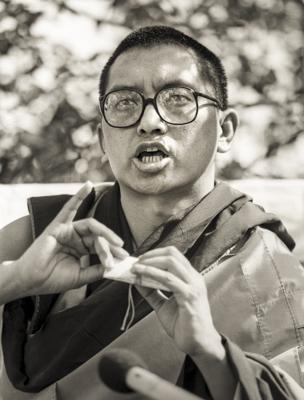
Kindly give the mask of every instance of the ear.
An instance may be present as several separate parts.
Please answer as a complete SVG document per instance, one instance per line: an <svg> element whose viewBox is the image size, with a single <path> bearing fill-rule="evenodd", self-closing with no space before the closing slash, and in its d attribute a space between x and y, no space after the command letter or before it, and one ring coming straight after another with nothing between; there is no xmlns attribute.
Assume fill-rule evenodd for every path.
<svg viewBox="0 0 304 400"><path fill-rule="evenodd" d="M105 151L104 140L103 136L102 127L101 123L100 122L97 126L97 132L99 140L101 151L101 160L102 168L108 161L108 157Z"/></svg>
<svg viewBox="0 0 304 400"><path fill-rule="evenodd" d="M217 152L221 153L225 153L230 149L232 140L236 131L237 127L239 123L239 118L237 113L234 109L230 108L220 112L220 133L218 141Z"/></svg>

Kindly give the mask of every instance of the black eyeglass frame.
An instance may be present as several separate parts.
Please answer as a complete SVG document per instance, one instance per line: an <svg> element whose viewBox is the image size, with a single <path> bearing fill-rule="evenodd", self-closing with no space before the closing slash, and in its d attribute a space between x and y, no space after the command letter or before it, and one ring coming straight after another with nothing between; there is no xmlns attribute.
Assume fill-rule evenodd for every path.
<svg viewBox="0 0 304 400"><path fill-rule="evenodd" d="M126 88L116 89L109 92L104 95L99 96L99 102L100 110L106 121L108 125L114 128L129 128L135 126L141 119L143 115L148 104L152 104L157 113L161 119L163 121L171 125L185 125L190 123L194 121L197 117L199 108L198 101L198 97L202 97L216 104L211 104L221 109L221 106L219 101L213 97L202 93L195 90L189 87L185 86L167 86L162 88L157 92L153 98L145 98L143 94L135 89ZM174 123L167 121L161 116L157 106L156 100L158 95L164 90L168 89L172 89L177 88L186 89L191 91L194 97L196 104L196 112L194 116L190 121L183 123ZM104 109L104 105L107 98L110 94L121 90L128 90L139 94L142 100L142 111L137 120L133 123L129 125L119 126L109 123L105 114Z"/></svg>

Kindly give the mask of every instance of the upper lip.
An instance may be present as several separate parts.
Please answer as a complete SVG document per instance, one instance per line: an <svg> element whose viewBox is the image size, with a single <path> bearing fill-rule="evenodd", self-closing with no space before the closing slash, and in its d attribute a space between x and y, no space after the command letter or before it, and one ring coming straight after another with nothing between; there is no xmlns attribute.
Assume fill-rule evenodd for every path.
<svg viewBox="0 0 304 400"><path fill-rule="evenodd" d="M156 151L155 149L162 151L162 152L168 156L170 152L166 145L160 142L152 141L154 142L145 142L138 145L135 152L135 157L138 157L140 153L145 152L152 151Z"/></svg>

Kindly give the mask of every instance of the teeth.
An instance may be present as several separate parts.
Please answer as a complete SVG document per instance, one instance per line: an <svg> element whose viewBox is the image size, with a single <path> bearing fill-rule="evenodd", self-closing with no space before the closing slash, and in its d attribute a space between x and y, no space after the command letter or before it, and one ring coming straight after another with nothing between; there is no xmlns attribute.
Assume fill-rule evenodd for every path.
<svg viewBox="0 0 304 400"><path fill-rule="evenodd" d="M154 163L159 162L164 158L161 156L144 156L141 161L144 163Z"/></svg>
<svg viewBox="0 0 304 400"><path fill-rule="evenodd" d="M150 152L154 152L158 151L158 148L154 146L155 147L149 147L144 151Z"/></svg>

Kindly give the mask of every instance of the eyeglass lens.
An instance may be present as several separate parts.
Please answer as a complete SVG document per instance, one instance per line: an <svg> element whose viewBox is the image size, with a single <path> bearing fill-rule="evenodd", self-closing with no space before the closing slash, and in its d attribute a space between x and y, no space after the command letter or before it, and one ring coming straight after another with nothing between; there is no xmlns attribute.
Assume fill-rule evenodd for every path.
<svg viewBox="0 0 304 400"><path fill-rule="evenodd" d="M142 111L143 103L142 99L139 93L129 90L120 90L118 91L112 92L107 95L104 104L104 111L106 120L113 126L121 127L128 126L133 124L137 121L140 116Z"/></svg>
<svg viewBox="0 0 304 400"><path fill-rule="evenodd" d="M181 123L181 124L189 122L195 117L197 111L197 107L196 100L192 91L186 88L168 88L160 91L157 96L156 101L159 112L161 116L165 121L177 124Z"/></svg>
<svg viewBox="0 0 304 400"><path fill-rule="evenodd" d="M193 92L187 88L177 87L175 88L165 88L158 92L155 99L158 113L163 120L169 123L178 124L184 124L190 122L195 118L197 111L197 103ZM105 99L104 106L104 112L106 120L112 125L118 127L125 127L136 123L139 119L142 113L144 104L143 102L143 98L138 92L126 89L122 89L108 94Z"/></svg>

